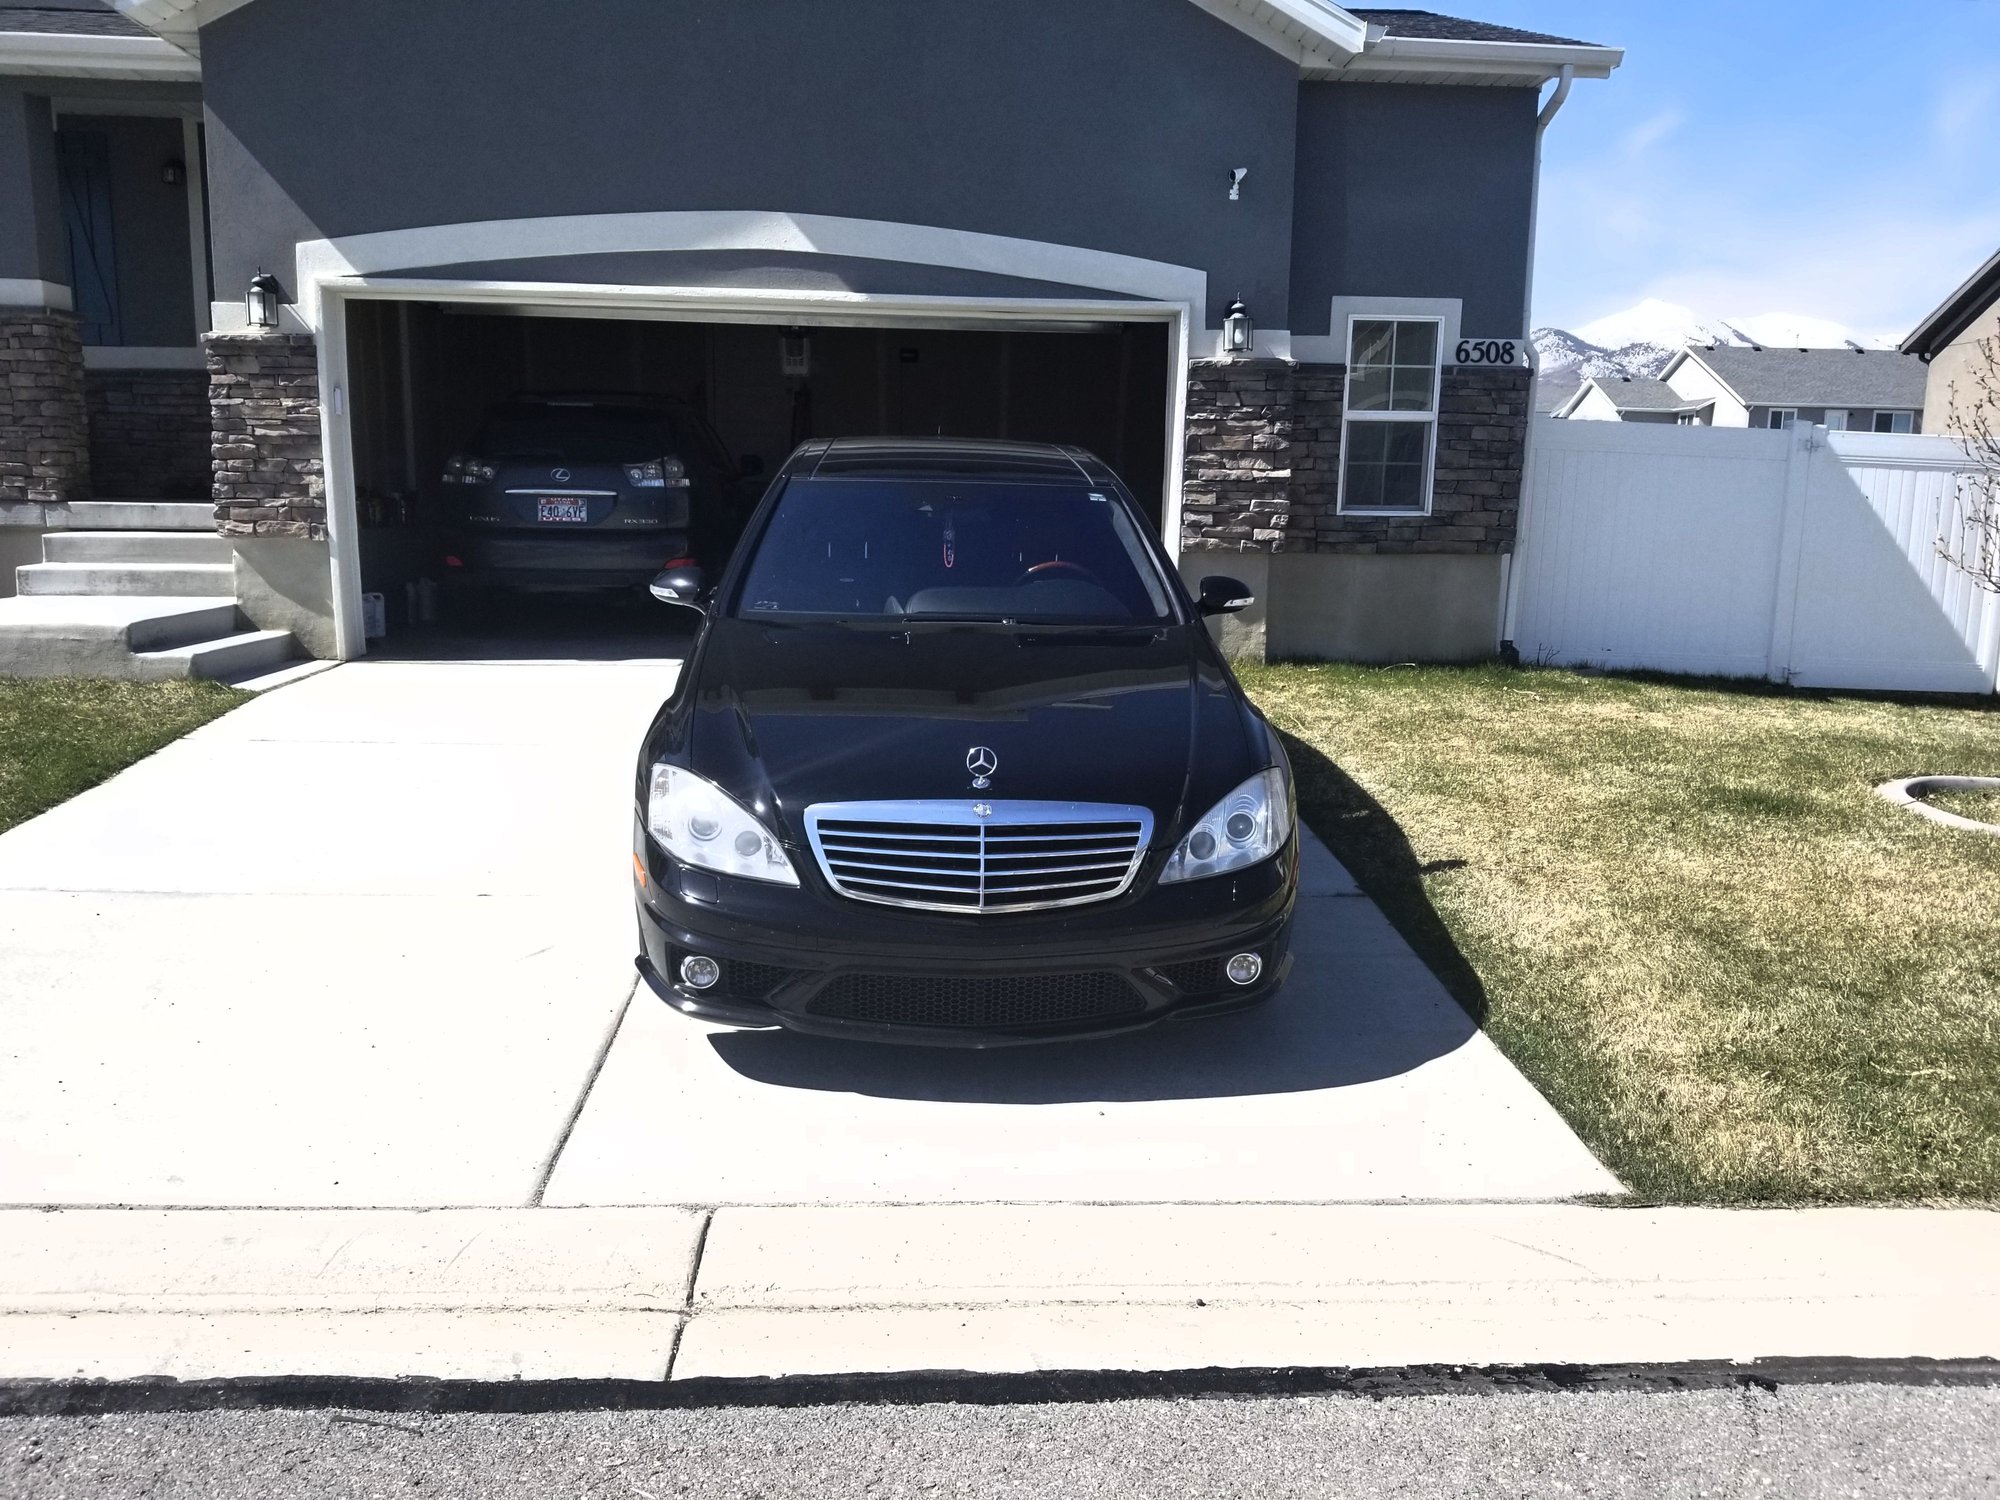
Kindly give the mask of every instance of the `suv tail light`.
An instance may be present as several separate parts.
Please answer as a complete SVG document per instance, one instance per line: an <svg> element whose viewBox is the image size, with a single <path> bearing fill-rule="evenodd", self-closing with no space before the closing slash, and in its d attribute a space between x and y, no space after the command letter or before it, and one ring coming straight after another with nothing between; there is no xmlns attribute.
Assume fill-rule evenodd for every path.
<svg viewBox="0 0 2000 1500"><path fill-rule="evenodd" d="M628 480L633 486L643 488L684 488L689 485L684 462L674 455L662 459L638 464L626 465L625 472Z"/></svg>

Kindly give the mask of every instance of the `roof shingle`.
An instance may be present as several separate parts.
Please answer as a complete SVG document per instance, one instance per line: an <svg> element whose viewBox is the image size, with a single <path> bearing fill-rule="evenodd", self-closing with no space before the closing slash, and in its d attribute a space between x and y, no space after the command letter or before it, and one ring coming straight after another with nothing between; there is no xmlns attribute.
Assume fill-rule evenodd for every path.
<svg viewBox="0 0 2000 1500"><path fill-rule="evenodd" d="M1352 14L1371 24L1382 26L1390 37L1429 40L1452 40L1581 46L1594 45L1566 38L1448 16L1424 10L1360 8L1348 7Z"/></svg>
<svg viewBox="0 0 2000 1500"><path fill-rule="evenodd" d="M1688 353L1705 364L1747 404L1755 406L1818 407L1918 410L1924 406L1927 372L1922 364L1895 351L1840 349L1794 349L1696 346Z"/></svg>
<svg viewBox="0 0 2000 1500"><path fill-rule="evenodd" d="M146 29L98 0L0 0L0 33L19 33L79 36L150 36Z"/></svg>
<svg viewBox="0 0 2000 1500"><path fill-rule="evenodd" d="M1695 409L1707 403L1691 401L1661 380L1637 377L1595 377L1594 383L1618 411L1643 411L1676 412Z"/></svg>

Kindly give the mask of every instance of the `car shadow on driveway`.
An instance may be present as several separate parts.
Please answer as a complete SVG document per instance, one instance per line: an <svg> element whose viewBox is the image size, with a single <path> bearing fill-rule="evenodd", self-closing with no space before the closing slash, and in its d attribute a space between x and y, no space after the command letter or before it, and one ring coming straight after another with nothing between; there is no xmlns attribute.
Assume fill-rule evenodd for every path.
<svg viewBox="0 0 2000 1500"><path fill-rule="evenodd" d="M782 1031L719 1033L708 1040L721 1061L749 1080L773 1086L925 1101L1025 1105L1225 1098L1335 1089L1401 1075L1461 1047L1476 1031L1466 1014L1432 986L1418 964L1414 976L1375 956L1352 966L1327 953L1300 953L1292 980L1275 1000L1250 1012L1199 1020L1170 1021L1145 1032L1100 1040L980 1050L894 1046L820 1038Z"/></svg>
<svg viewBox="0 0 2000 1500"><path fill-rule="evenodd" d="M1315 746L1279 730L1294 772L1302 820L1319 836L1477 1026L1484 1026L1489 1011L1485 985L1432 905L1424 877L1462 866L1462 861L1423 862L1394 818L1363 788Z"/></svg>
<svg viewBox="0 0 2000 1500"><path fill-rule="evenodd" d="M708 1040L721 1060L747 1079L781 1087L944 1102L1039 1104L1217 1098L1335 1089L1395 1077L1455 1051L1474 1035L1485 1010L1484 990L1423 893L1424 868L1394 820L1354 781L1312 747L1287 736L1303 807L1314 828L1371 894L1361 895L1308 859L1293 938L1294 971L1278 998L1248 1013L1167 1023L1127 1037L974 1051L849 1042L778 1031L717 1033Z"/></svg>

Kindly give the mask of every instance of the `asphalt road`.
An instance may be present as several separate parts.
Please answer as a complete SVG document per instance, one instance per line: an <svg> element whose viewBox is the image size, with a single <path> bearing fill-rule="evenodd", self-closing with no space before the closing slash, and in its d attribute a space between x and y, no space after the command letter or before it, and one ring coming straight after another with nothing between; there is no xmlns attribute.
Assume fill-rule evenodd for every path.
<svg viewBox="0 0 2000 1500"><path fill-rule="evenodd" d="M2000 1492L2000 1390L1852 1386L1672 1393L1515 1394L1388 1399L1144 1400L1093 1404L870 1406L508 1416L412 1416L312 1411L0 1420L0 1494L9 1497L201 1497L205 1500L301 1496L552 1497L938 1497L1238 1496L1577 1496L1988 1497Z"/></svg>

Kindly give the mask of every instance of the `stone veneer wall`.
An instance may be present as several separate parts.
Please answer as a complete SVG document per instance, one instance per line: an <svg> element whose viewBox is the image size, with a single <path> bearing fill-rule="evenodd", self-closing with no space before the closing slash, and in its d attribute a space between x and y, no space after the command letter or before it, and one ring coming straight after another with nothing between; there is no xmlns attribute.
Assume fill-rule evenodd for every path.
<svg viewBox="0 0 2000 1500"><path fill-rule="evenodd" d="M326 539L326 499L319 410L320 397L315 339L309 334L231 333L206 336L214 468L213 491L218 530L227 536Z"/></svg>
<svg viewBox="0 0 2000 1500"><path fill-rule="evenodd" d="M90 499L91 481L80 323L71 313L33 309L0 309L0 501L57 504Z"/></svg>
<svg viewBox="0 0 2000 1500"><path fill-rule="evenodd" d="M1418 517L1344 516L1337 511L1345 367L1272 360L1198 361L1190 370L1182 538L1183 550L1375 554L1488 554L1510 552L1515 543L1532 387L1530 372L1453 367L1444 369L1431 514Z"/></svg>
<svg viewBox="0 0 2000 1500"><path fill-rule="evenodd" d="M156 369L148 370L86 370L85 384L89 417L89 447L93 487L99 496L180 499L207 498L212 486L209 378L202 370Z"/></svg>

